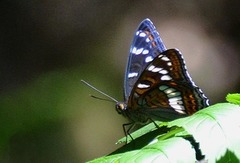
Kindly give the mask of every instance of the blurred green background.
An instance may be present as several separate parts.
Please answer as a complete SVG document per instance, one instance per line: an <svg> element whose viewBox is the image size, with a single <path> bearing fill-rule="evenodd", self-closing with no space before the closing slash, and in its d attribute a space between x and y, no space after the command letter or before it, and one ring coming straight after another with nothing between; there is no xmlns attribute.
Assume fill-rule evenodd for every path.
<svg viewBox="0 0 240 163"><path fill-rule="evenodd" d="M167 48L177 48L183 53L189 72L196 84L200 86L204 92L209 98L212 104L225 101L225 95L229 92L239 92L240 44L240 1L236 0L192 1L188 0L180 1L176 0L170 1L166 0L156 1L121 1L117 0L113 1L62 0L58 1L13 1L1 0L0 5L0 16L1 20L0 33L0 156L0 162L13 163L22 162L26 163L35 162L83 162L107 154L120 147L114 143L123 136L122 124L128 120L119 116L115 110L115 104L90 98L88 94L100 95L84 85L79 80L84 79L106 93L121 101L123 97L123 83L124 73L130 46L135 31L140 22L147 17L151 19L157 28Z"/></svg>

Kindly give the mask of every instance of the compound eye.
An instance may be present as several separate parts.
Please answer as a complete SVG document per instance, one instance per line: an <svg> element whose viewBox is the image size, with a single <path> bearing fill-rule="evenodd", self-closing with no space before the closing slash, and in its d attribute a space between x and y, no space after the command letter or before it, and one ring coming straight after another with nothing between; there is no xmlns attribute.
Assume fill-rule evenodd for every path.
<svg viewBox="0 0 240 163"><path fill-rule="evenodd" d="M119 107L121 110L125 110L125 104L121 103L120 102Z"/></svg>
<svg viewBox="0 0 240 163"><path fill-rule="evenodd" d="M126 105L124 103L120 102L116 104L116 109L119 114L122 114L123 111L126 110Z"/></svg>

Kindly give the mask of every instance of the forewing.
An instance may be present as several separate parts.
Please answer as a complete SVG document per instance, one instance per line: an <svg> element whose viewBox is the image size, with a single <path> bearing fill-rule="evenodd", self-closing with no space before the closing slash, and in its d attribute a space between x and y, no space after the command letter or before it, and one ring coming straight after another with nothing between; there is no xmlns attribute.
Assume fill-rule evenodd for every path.
<svg viewBox="0 0 240 163"><path fill-rule="evenodd" d="M135 33L134 38L131 45L130 52L126 69L124 83L124 95L125 101L128 100L130 94L132 90L134 85L143 71L152 60L160 53L166 50L166 48L163 43L155 27L152 22L148 19L144 19L140 24L138 28Z"/></svg>
<svg viewBox="0 0 240 163"><path fill-rule="evenodd" d="M203 93L200 88L195 85L187 71L184 60L180 52L175 49L171 49L159 54L144 70L134 86L133 90L129 98L128 104L128 108L130 111L143 109L151 115L162 114L157 110L162 110L164 113L164 108L168 112L177 113L180 115L190 115L198 110L208 106L208 99Z"/></svg>

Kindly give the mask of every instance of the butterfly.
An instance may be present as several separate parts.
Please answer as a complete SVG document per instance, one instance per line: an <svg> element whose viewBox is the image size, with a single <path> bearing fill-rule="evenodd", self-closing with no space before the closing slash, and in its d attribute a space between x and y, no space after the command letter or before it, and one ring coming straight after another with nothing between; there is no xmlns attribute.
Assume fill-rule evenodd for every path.
<svg viewBox="0 0 240 163"><path fill-rule="evenodd" d="M116 107L117 112L130 119L131 122L136 123L145 124L150 120L168 121L191 115L199 110L209 106L209 101L202 91L192 80L187 70L182 54L176 49L166 49L166 48L157 31L150 19L145 19L140 24L135 33L131 46L125 73L124 84L124 102L117 102Z"/></svg>

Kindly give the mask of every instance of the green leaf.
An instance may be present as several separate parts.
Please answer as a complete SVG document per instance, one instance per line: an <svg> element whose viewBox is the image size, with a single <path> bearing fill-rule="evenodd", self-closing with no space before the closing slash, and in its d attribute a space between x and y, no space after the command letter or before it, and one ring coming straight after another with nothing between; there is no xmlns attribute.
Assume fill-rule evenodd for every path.
<svg viewBox="0 0 240 163"><path fill-rule="evenodd" d="M200 111L191 116L164 123L157 122L160 128L158 129L152 124L144 127L132 134L136 139L132 142L124 146L110 155L91 161L92 162L194 162L199 158L197 156L199 152L203 155L208 162L232 162L230 161L239 162L240 160L240 139L239 135L240 131L240 107L237 105L226 103L222 103L211 106ZM145 143L141 142L145 141Z"/></svg>
<svg viewBox="0 0 240 163"><path fill-rule="evenodd" d="M189 142L182 138L175 137L175 138L165 140L156 142L152 144L150 144L143 148L139 150L135 150L128 152L120 154L113 155L105 157L91 161L89 161L93 163L96 162L124 162L122 163L129 162L170 162L176 162L180 161L193 162L195 161L195 155L194 151ZM182 152L178 152L180 151L184 151L185 155L182 155ZM175 148L175 144L178 144L177 148Z"/></svg>
<svg viewBox="0 0 240 163"><path fill-rule="evenodd" d="M169 123L168 127L175 126L183 127L189 134L193 136L196 141L199 142L201 151L206 157L206 159L214 162L224 156L228 149L229 150L236 154L239 159L240 157L240 139L238 134L235 133L240 133L240 106L226 103L216 104L198 112L192 116L185 118L180 119L170 122Z"/></svg>
<svg viewBox="0 0 240 163"><path fill-rule="evenodd" d="M226 98L226 99L228 102L233 104L240 105L240 94L238 93L234 93L236 94L228 94Z"/></svg>

